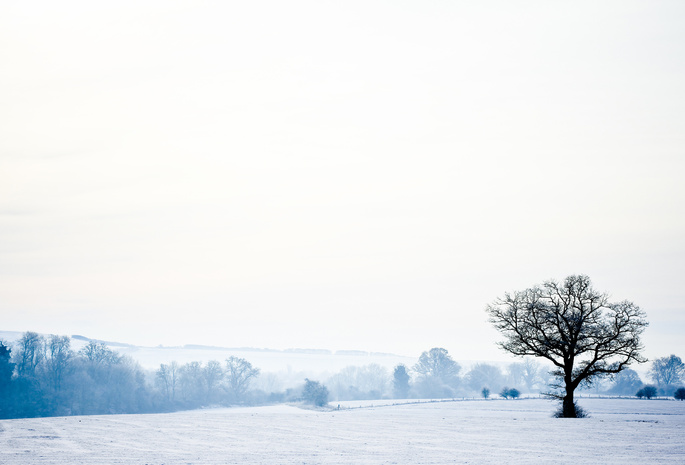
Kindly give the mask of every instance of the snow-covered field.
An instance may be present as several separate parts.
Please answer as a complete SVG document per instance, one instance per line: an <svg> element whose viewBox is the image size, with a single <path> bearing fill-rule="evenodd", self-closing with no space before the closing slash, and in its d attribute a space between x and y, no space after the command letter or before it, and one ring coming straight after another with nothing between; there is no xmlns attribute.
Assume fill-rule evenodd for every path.
<svg viewBox="0 0 685 465"><path fill-rule="evenodd" d="M481 400L380 406L326 411L306 410L286 405L248 408L214 409L151 415L122 415L8 420L0 421L0 463L7 464L364 464L665 464L685 463L685 444L681 436L685 425L685 403L670 400L582 399L579 403L592 413L588 419L552 419L555 404L541 399Z"/></svg>

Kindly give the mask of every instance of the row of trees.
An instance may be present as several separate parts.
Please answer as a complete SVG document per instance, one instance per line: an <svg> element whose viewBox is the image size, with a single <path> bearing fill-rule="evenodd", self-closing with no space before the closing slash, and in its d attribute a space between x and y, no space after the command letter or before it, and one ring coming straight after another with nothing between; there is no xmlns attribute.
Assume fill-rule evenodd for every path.
<svg viewBox="0 0 685 465"><path fill-rule="evenodd" d="M254 386L261 372L245 359L231 356L223 364L218 361L162 364L154 373L146 372L134 361L111 350L103 342L90 341L81 350L73 351L70 337L53 335L46 337L33 332L27 332L11 347L0 340L0 418L12 418L69 415L160 412L214 405L253 405L266 403L303 401L316 405L325 405L328 401L328 390L322 383L306 379L296 387L283 390L278 388L271 373L261 381L261 389Z"/></svg>
<svg viewBox="0 0 685 465"><path fill-rule="evenodd" d="M495 365L484 363L475 364L462 376L462 367L442 348L434 348L423 353L415 366L397 365L391 375L386 368L376 364L346 367L325 381L332 399L336 401L390 398L445 398L467 396L482 396L487 398L492 394L514 398L523 393L545 392L555 382L547 367L528 357L521 362L508 364L506 371ZM648 375L655 384L653 396L672 396L684 380L685 365L678 356L672 355L656 359L652 363ZM625 369L617 374L594 380L593 384L580 387L583 391L620 396L633 396L647 386L635 370Z"/></svg>
<svg viewBox="0 0 685 465"><path fill-rule="evenodd" d="M76 353L71 349L69 337L53 335L46 338L36 333L27 332L17 341L12 354L12 349L0 341L0 417L5 418L82 414L117 413L136 413L154 410L154 400L146 387L144 373L135 362L112 351L103 343L91 342Z"/></svg>
<svg viewBox="0 0 685 465"><path fill-rule="evenodd" d="M487 386L489 392L498 393L506 386L518 386L523 392L536 392L547 383L546 374L540 364L531 359L508 365L505 372L499 366L483 363L476 364L462 376L462 367L454 361L445 348L434 348L422 353L417 363L411 367L401 364L395 367L392 373L386 368L376 364L361 366L348 366L325 381L333 400L343 401L350 400L393 398L446 398L481 395L482 389Z"/></svg>
<svg viewBox="0 0 685 465"><path fill-rule="evenodd" d="M542 388L547 382L546 373L540 364L530 359L525 359L521 362L509 364L505 373L497 366L484 363L475 364L464 376L460 376L462 368L449 354L447 350L442 348L434 348L421 354L418 361L411 369L403 365L398 365L395 369L393 375L393 396L397 398L438 398L482 395L484 388L487 392L500 393L510 390L507 386L515 385L526 392L533 392Z"/></svg>
<svg viewBox="0 0 685 465"><path fill-rule="evenodd" d="M166 409L190 408L215 404L231 405L236 404L247 404L265 401L264 393L249 390L250 384L259 374L260 370L244 359L232 356L226 360L224 365L214 359L205 364L195 361L180 366L176 361L169 364L161 364L155 375L155 385Z"/></svg>
<svg viewBox="0 0 685 465"><path fill-rule="evenodd" d="M661 396L673 396L676 390L685 384L685 363L682 362L681 358L675 355L669 355L671 356L658 358L652 362L648 375L654 384L649 386L644 383L637 372L631 369L626 369L617 374L612 378L611 383L606 390L606 394L617 395L626 395L631 396L646 387L650 387L654 390L649 390L649 393L653 393L650 397Z"/></svg>

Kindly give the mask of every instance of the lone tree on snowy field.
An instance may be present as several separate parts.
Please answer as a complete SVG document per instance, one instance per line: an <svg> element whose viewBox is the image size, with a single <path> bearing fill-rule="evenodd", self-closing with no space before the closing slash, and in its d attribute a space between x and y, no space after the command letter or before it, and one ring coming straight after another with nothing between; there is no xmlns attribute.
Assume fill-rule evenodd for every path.
<svg viewBox="0 0 685 465"><path fill-rule="evenodd" d="M500 347L517 356L531 355L548 359L556 368L552 374L560 381L554 387L563 388L564 392L548 394L562 401L561 417L578 417L573 392L581 383L590 384L593 380L605 375L619 373L632 362L645 363L646 359L641 356L640 336L648 324L643 311L630 301L609 302L608 295L593 290L589 277L582 275L573 275L566 278L563 283L548 281L541 285L511 294L507 293L487 307L490 322L504 335L505 340L499 343Z"/></svg>

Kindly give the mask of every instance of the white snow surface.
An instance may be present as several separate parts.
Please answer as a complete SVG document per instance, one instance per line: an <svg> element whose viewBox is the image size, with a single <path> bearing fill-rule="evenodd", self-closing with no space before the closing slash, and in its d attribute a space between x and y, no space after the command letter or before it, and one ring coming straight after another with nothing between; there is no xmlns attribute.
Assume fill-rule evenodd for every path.
<svg viewBox="0 0 685 465"><path fill-rule="evenodd" d="M592 414L587 419L556 419L551 417L556 405L545 399L521 399L517 400L478 400L414 403L333 410L309 410L287 405L261 407L207 409L166 414L85 416L6 420L0 421L0 464L390 464L666 464L685 463L685 443L681 440L685 423L685 403L672 400L582 399L578 402Z"/></svg>

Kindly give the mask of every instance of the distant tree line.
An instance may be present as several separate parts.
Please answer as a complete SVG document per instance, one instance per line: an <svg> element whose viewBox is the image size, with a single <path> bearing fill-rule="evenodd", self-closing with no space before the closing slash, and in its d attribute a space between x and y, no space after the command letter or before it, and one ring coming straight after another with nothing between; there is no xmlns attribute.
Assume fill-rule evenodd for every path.
<svg viewBox="0 0 685 465"><path fill-rule="evenodd" d="M369 399L414 398L421 399L467 397L482 396L485 388L488 398L491 392L498 393L505 398L514 398L518 395L510 395L509 391L520 393L539 392L547 383L546 373L540 364L531 359L509 364L505 370L495 365L483 363L475 364L462 377L462 368L444 348L433 348L422 353L417 363L410 367L403 364L398 364L390 374L387 369L376 364L372 364L360 367L348 366L328 379L326 383L331 392L332 399L340 401ZM518 386L511 389L506 386Z"/></svg>
<svg viewBox="0 0 685 465"><path fill-rule="evenodd" d="M140 413L154 410L153 398L146 387L144 373L135 362L112 351L104 343L90 342L76 353L71 349L69 337L53 335L46 338L34 332L27 332L15 343L14 350L0 341L0 418L9 418L66 415L121 413Z"/></svg>
<svg viewBox="0 0 685 465"><path fill-rule="evenodd" d="M376 364L359 367L350 365L329 378L326 382L333 400L341 401L366 399L413 398L419 399L434 398L477 397L490 398L493 393L502 398L516 398L523 394L543 394L554 381L548 368L531 358L525 358L521 361L502 366L478 362L462 375L462 367L442 348L434 348L421 354L417 363L411 367L401 364L397 365L392 372ZM678 356L671 356L654 359L647 374L654 384L645 384L637 372L628 368L616 374L596 378L593 383L579 388L579 392L618 396L636 396L646 398L660 396L680 398L685 396L685 364Z"/></svg>
<svg viewBox="0 0 685 465"><path fill-rule="evenodd" d="M249 390L250 383L259 375L260 370L254 367L246 359L230 356L223 365L219 361L211 360L205 364L195 361L180 366L176 361L169 364L161 364L159 369L155 373L155 381L156 393L161 397L163 409L171 410L212 405L252 404L268 401L268 397L259 392Z"/></svg>
<svg viewBox="0 0 685 465"><path fill-rule="evenodd" d="M685 394L685 388L682 386L685 382L685 366L680 357L672 354L670 356L658 358L652 361L651 367L647 373L653 384L645 384L640 377L638 373L631 369L627 369L617 374L606 391L607 394L625 396L635 396L648 399L659 396L666 397L673 397L679 400L682 395Z"/></svg>
<svg viewBox="0 0 685 465"><path fill-rule="evenodd" d="M279 390L270 374L260 383L264 387L270 384L273 389L253 388L254 381L260 376L260 370L244 359L231 356L223 364L218 361L162 364L155 372L145 372L135 361L112 350L103 342L90 341L78 351L72 350L70 337L53 335L45 337L34 332L26 332L12 346L0 341L0 419L51 416L163 412L209 406L252 405L281 402L303 402L318 406L326 405L329 397L328 388L319 382L306 379L294 388Z"/></svg>
<svg viewBox="0 0 685 465"><path fill-rule="evenodd" d="M218 361L162 364L154 372L145 371L133 360L110 349L102 342L91 341L78 351L72 350L69 337L53 335L46 337L29 331L11 346L0 341L0 418L11 418L67 415L162 412L210 406L251 405L285 402L302 402L323 407L330 401L419 398L491 397L493 393L502 398L518 398L521 394L540 393L550 384L551 375L541 364L530 358L503 367L484 363L475 364L462 376L462 368L444 348L434 348L422 353L415 366L397 365L392 372L377 364L348 367L322 381L311 380L297 374L288 382L293 387L282 389L282 375L261 372L244 359L231 356L222 363ZM648 399L659 396L672 396L680 400L685 399L685 365L679 357L673 355L654 360L648 374L654 385L645 385L636 371L626 369L585 388L601 394L635 396Z"/></svg>

